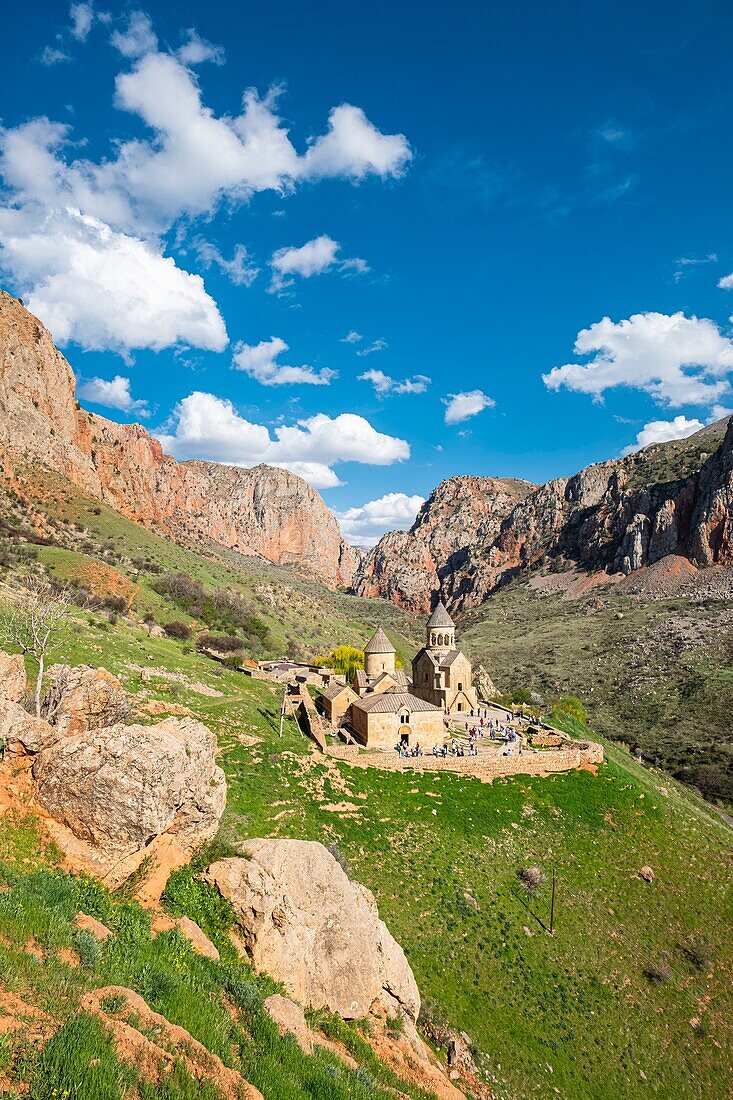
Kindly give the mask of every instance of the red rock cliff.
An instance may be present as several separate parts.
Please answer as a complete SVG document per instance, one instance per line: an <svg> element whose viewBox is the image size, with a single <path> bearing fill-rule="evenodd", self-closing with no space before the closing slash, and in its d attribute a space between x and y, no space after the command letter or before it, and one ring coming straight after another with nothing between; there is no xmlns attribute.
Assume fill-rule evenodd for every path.
<svg viewBox="0 0 733 1100"><path fill-rule="evenodd" d="M120 425L82 410L74 398L74 374L43 325L14 298L0 290L0 448L9 458L42 463L63 474L69 481L133 519L177 539L211 542L277 563L303 565L330 585L350 583L357 557L341 537L337 522L317 492L295 474L263 465L248 469L198 461L180 463L164 454L160 444L139 425Z"/></svg>

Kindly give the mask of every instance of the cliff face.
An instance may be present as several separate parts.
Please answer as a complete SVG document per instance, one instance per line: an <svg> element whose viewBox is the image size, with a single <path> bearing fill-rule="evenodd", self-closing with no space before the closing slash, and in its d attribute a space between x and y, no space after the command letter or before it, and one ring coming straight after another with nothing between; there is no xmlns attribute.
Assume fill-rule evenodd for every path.
<svg viewBox="0 0 733 1100"><path fill-rule="evenodd" d="M477 606L513 577L536 566L549 557L561 556L586 570L628 574L673 553L687 557L695 566L733 565L733 417L680 443L660 445L628 458L593 465L570 478L555 480L536 488L526 487L514 501L495 496L491 516L464 490L464 482L487 483L493 479L450 479L433 492L410 532L387 534L360 565L353 582L357 594L381 595L421 612L429 606L430 592L439 589L453 610ZM438 533L445 522L452 524L452 537L443 541Z"/></svg>
<svg viewBox="0 0 733 1100"><path fill-rule="evenodd" d="M337 523L318 494L300 478L287 471L264 466L247 469L197 461L180 463L165 455L159 443L139 425L119 425L81 409L75 401L73 371L53 343L50 333L15 299L0 290L0 447L8 460L37 461L63 474L69 481L133 519L174 538L211 542L281 564L302 564L330 585L350 583L357 557L341 537Z"/></svg>
<svg viewBox="0 0 733 1100"><path fill-rule="evenodd" d="M424 504L409 532L389 532L357 566L353 584L355 592L362 596L383 596L398 604L424 613L431 610L431 594L445 585L453 573L461 569L473 541L487 547L497 538L503 518L534 488L529 482L485 477L464 476L450 478L437 487Z"/></svg>

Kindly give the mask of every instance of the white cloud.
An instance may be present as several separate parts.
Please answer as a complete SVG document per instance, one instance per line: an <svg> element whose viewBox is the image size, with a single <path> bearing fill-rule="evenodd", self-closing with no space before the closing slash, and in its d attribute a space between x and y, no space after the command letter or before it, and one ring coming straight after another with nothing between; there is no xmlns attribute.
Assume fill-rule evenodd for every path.
<svg viewBox="0 0 733 1100"><path fill-rule="evenodd" d="M223 47L211 43L200 37L195 28L189 28L186 34L186 41L178 50L176 55L185 65L195 65L210 62L218 66L224 65L226 58L225 51Z"/></svg>
<svg viewBox="0 0 733 1100"><path fill-rule="evenodd" d="M725 289L733 289L733 273L721 278L718 283L718 287Z"/></svg>
<svg viewBox="0 0 733 1100"><path fill-rule="evenodd" d="M341 341L342 342L350 344L354 344L359 342L363 339L363 335L354 330L350 330L347 334Z"/></svg>
<svg viewBox="0 0 733 1100"><path fill-rule="evenodd" d="M455 424L460 423L478 414L486 408L495 408L495 401L480 390L480 389L452 394L443 402L446 406L444 418L446 424Z"/></svg>
<svg viewBox="0 0 733 1100"><path fill-rule="evenodd" d="M383 178L402 176L413 154L406 137L402 134L386 135L380 132L367 118L363 110L348 104L343 104L331 110L329 117L329 127L326 134L312 140L303 160L300 174L303 178L316 179L337 176L344 176L358 180L370 174L377 174Z"/></svg>
<svg viewBox="0 0 733 1100"><path fill-rule="evenodd" d="M674 272L673 277L675 282L681 281L685 273L684 269L708 264L717 262L718 258L717 253L712 252L702 257L681 257L676 260L677 270Z"/></svg>
<svg viewBox="0 0 733 1100"><path fill-rule="evenodd" d="M70 8L71 30L72 36L78 41L82 42L86 41L92 26L94 17L93 7L91 3L83 2L72 3Z"/></svg>
<svg viewBox="0 0 733 1100"><path fill-rule="evenodd" d="M198 458L248 467L263 463L289 469L303 477L317 488L334 487L341 483L332 466L348 461L383 466L409 458L410 448L406 441L380 433L364 418L355 414L344 413L332 418L320 413L290 426L282 425L274 429L274 439L266 426L252 423L239 415L231 402L206 393L193 392L176 406L167 434L161 432L158 437L167 452L180 459Z"/></svg>
<svg viewBox="0 0 733 1100"><path fill-rule="evenodd" d="M369 345L356 352L357 356L364 357L374 353L377 353L387 349L388 345L387 341L382 338L378 338Z"/></svg>
<svg viewBox="0 0 733 1100"><path fill-rule="evenodd" d="M125 356L135 349L149 348L157 351L180 343L221 352L228 342L224 322L213 299L206 293L202 279L177 267L172 259L161 255L153 245L109 228L105 223L71 209L47 214L37 205L18 210L0 208L0 266L11 270L24 292L29 310L39 316L62 345L73 341L88 349L114 349Z"/></svg>
<svg viewBox="0 0 733 1100"><path fill-rule="evenodd" d="M685 438L702 429L704 425L699 419L689 419L683 415L679 415L670 421L659 420L647 423L637 435L636 443L625 448L622 453L625 456L636 452L646 446Z"/></svg>
<svg viewBox="0 0 733 1100"><path fill-rule="evenodd" d="M236 244L231 260L226 260L214 244L198 236L193 242L193 248L199 261L207 270L214 266L227 276L234 285L251 286L258 275L260 270L257 266L250 262L248 252L245 246L241 244Z"/></svg>
<svg viewBox="0 0 733 1100"><path fill-rule="evenodd" d="M358 380L370 382L378 395L386 395L390 393L399 394L417 394L425 392L431 381L429 377L422 375L416 375L411 378L400 382L379 370L369 370L358 376Z"/></svg>
<svg viewBox="0 0 733 1100"><path fill-rule="evenodd" d="M342 176L358 181L369 175L400 176L412 155L405 138L381 133L358 108L343 104L331 113L327 132L299 153L276 111L278 88L261 97L252 88L245 92L240 113L217 116L203 101L195 73L172 54L157 52L157 38L146 14L135 10L112 36L113 44L133 65L115 78L115 106L138 117L150 133L130 140L113 141L114 154L95 162L80 154L84 141L73 140L69 126L42 117L0 132L0 169L5 187L0 204L4 242L3 268L25 296L33 296L47 311L44 321L61 324L54 334L60 342L76 338L86 347L130 348L167 346L172 342L190 342L204 348L225 346L223 321L200 281L163 256L162 237L180 217L212 216L225 200L233 208L263 189L288 194L302 181ZM246 286L251 270L241 250L230 260L208 258ZM102 293L92 294L93 252L115 289L113 304ZM113 271L112 254L123 255L128 280L139 273L143 279L124 290ZM146 298L152 287L155 306L162 309L161 335L156 337ZM51 275L40 263L47 231ZM207 45L189 35L189 44L198 57ZM79 236L87 236L86 261L79 260ZM364 262L354 258L346 270L357 270ZM124 335L129 320L134 335Z"/></svg>
<svg viewBox="0 0 733 1100"><path fill-rule="evenodd" d="M127 25L125 31L115 30L111 37L111 43L122 55L128 58L137 58L155 51L157 47L157 38L150 19L146 13L137 10L131 12L127 19Z"/></svg>
<svg viewBox="0 0 733 1100"><path fill-rule="evenodd" d="M339 244L327 235L321 235L298 247L285 247L276 251L269 262L273 270L269 291L275 294L293 285L295 275L306 279L332 270L336 265L340 271L364 273L369 271L369 267L365 260L358 258L338 260Z"/></svg>
<svg viewBox="0 0 733 1100"><path fill-rule="evenodd" d="M718 421L729 417L733 415L733 408L728 407L720 404L716 404L711 408L707 423L714 423Z"/></svg>
<svg viewBox="0 0 733 1100"><path fill-rule="evenodd" d="M55 65L62 62L67 62L71 60L70 55L63 49L59 47L46 46L42 52L40 58L41 64L48 67Z"/></svg>
<svg viewBox="0 0 733 1100"><path fill-rule="evenodd" d="M233 360L234 369L242 371L254 378L263 385L299 384L328 385L337 373L327 367L317 371L307 365L299 366L290 366L277 363L276 360L280 354L289 350L288 346L280 337L273 337L268 341L263 341L256 345L248 345L241 342L236 345Z"/></svg>
<svg viewBox="0 0 733 1100"><path fill-rule="evenodd" d="M398 529L406 529L411 526L425 499L420 496L397 492L387 494L380 498L366 503L362 506L334 512L339 522L342 533L347 540L358 545L373 546L386 531Z"/></svg>
<svg viewBox="0 0 733 1100"><path fill-rule="evenodd" d="M573 391L591 394L598 400L608 388L627 386L648 392L656 401L671 406L709 404L730 389L727 377L733 369L733 342L723 336L713 321L684 316L681 312L671 315L649 312L615 323L607 317L579 333L575 345L576 355L594 355L587 364L574 363L555 368L542 376L546 387L556 390L564 386Z"/></svg>
<svg viewBox="0 0 733 1100"><path fill-rule="evenodd" d="M87 380L77 387L77 397L102 406L119 410L126 413L137 412L140 417L148 417L150 413L146 401L133 398L130 391L130 378L118 375L109 381L97 377Z"/></svg>

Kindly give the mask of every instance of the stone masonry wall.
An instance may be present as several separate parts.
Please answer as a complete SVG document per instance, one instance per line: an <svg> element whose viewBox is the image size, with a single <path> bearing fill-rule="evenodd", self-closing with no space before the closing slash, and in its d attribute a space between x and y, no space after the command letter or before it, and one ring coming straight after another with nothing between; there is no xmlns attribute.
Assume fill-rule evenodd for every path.
<svg viewBox="0 0 733 1100"><path fill-rule="evenodd" d="M360 753L356 746L331 746L328 751L330 755L357 767L374 767L391 771L424 771L447 772L476 777L485 782L507 775L523 774L539 776L572 770L584 764L598 764L603 762L603 749L601 745L593 742L569 743L567 748L536 753L525 751L521 757L490 756L437 758L430 755L416 758L399 757L396 753Z"/></svg>

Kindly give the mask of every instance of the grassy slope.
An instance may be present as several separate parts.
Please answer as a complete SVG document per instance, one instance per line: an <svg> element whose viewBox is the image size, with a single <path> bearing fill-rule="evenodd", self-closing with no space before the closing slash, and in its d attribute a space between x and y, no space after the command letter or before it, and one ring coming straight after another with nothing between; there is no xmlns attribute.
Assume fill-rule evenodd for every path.
<svg viewBox="0 0 733 1100"><path fill-rule="evenodd" d="M645 1096L719 1097L726 1095L730 970L730 832L688 793L656 771L641 769L613 747L598 779L584 772L543 780L520 778L488 786L450 776L413 777L353 769L316 760L290 723L278 738L279 697L270 687L218 669L179 643L148 638L145 630L122 619L114 630L104 629L100 615L80 615L79 626L68 630L56 657L107 665L134 691L142 690L133 663L178 670L223 692L222 698L206 698L181 685L178 697L218 733L229 782L229 799L219 849L236 850L247 835L301 836L339 845L355 876L376 892L382 915L409 955L425 998L473 1037L503 1098L558 1094L571 1100ZM580 615L576 606L555 601L559 619L512 588L486 606L495 619L478 617L467 634L474 652L483 647L500 684L531 680L526 671L548 665L557 679L577 687L579 640L617 658L623 655L623 630L644 623ZM96 518L77 494L69 494L67 519L97 525L96 544L112 533L120 550L148 553L167 569L184 569L211 584L237 583L260 599L259 586L288 587L293 595L287 628L322 649L331 637L357 640L388 608L323 593L291 572L247 564L244 572L172 546L105 511ZM517 870L528 863L557 868L559 883L555 937L546 936L536 918L547 918L547 892L528 909L515 888ZM712 964L698 970L684 950L689 939L709 939ZM62 574L75 559L70 552L46 547L39 553ZM403 649L409 651L417 624L393 610ZM670 966L671 980L653 987L642 971L659 962ZM30 847L26 831L5 826L4 847ZM152 697L169 698L170 688L164 681L144 687ZM652 886L634 875L644 863L657 872ZM143 576L139 605L156 600ZM322 639L313 637L315 615L329 633ZM253 734L262 740L246 748L236 735ZM325 808L344 801L355 807L345 814Z"/></svg>
<svg viewBox="0 0 733 1100"><path fill-rule="evenodd" d="M729 1018L730 832L683 789L657 772L640 768L614 748L598 778L583 772L543 780L520 778L487 786L450 776L411 777L323 764L288 722L282 740L277 736L279 696L267 684L253 683L230 671L217 678L208 662L171 641L150 641L140 632L121 625L115 632L71 632L64 656L104 663L134 687L126 663L145 648L155 661L220 689L223 698L204 698L183 685L179 698L217 730L229 783L228 806L219 841L220 851L236 851L247 835L295 836L338 845L356 877L376 892L383 917L406 950L425 998L475 1039L502 1098L546 1095L552 1087L569 1100L646 1096L724 1097ZM536 918L547 919L548 892L528 908L516 890L516 870L529 863L557 869L559 882L555 937L546 936ZM698 971L684 951L689 939L709 939L712 964ZM645 966L669 964L672 980L656 988L643 976ZM646 863L658 876L651 886L634 875ZM324 808L345 802L356 808L344 814ZM238 733L262 738L250 747L240 744ZM165 683L146 689L159 698L167 698ZM704 1022L699 1031L689 1024L696 1016ZM465 899L466 892L478 901L478 911Z"/></svg>
<svg viewBox="0 0 733 1100"><path fill-rule="evenodd" d="M153 1009L182 1027L262 1091L268 1100L310 1100L317 1096L333 1100L389 1100L398 1081L372 1054L358 1029L324 1015L323 1025L342 1039L360 1066L352 1070L323 1048L307 1058L289 1038L282 1039L263 1008L263 999L277 988L266 976L258 977L236 956L227 935L232 915L221 899L184 879L171 883L171 910L188 912L200 922L222 952L220 963L201 958L176 931L151 936L150 915L120 896L114 897L93 882L54 870L52 853L43 852L32 829L5 831L0 870L0 982L3 993L16 996L51 1017L55 1034L45 1046L19 1029L0 1034L0 1076L4 1096L49 1100L223 1100L213 1083L194 1080L181 1061L156 1089L132 1066L119 1060L114 1046L97 1020L78 1009L85 991L118 984L139 992ZM101 946L88 933L75 931L72 920L79 908L103 921L114 935ZM416 1100L430 1100L421 1090L400 1085L401 1093ZM77 966L70 965L69 953L76 953Z"/></svg>
<svg viewBox="0 0 733 1100"><path fill-rule="evenodd" d="M607 737L640 744L645 758L699 784L709 793L733 804L733 671L733 605L725 601L657 600L645 603L610 592L599 593L603 606L597 610L598 589L575 601L534 594L526 582L517 583L498 593L464 620L463 637L473 655L482 659L501 690L524 685L547 695L575 692L586 701L594 728Z"/></svg>
<svg viewBox="0 0 733 1100"><path fill-rule="evenodd" d="M32 511L49 517L58 546L38 548L38 555L61 579L80 575L90 562L102 560L119 569L140 586L133 609L140 617L150 610L160 623L183 617L180 611L161 598L150 586L156 575L134 570L131 559L147 559L166 572L183 571L209 588L232 587L248 597L269 629L268 642L247 654L256 658L277 656L286 653L308 659L341 642L361 646L381 622L403 659L413 652L422 631L416 619L385 601L360 599L325 589L295 568L273 566L264 561L213 548L209 552L183 547L153 533L85 495L52 474L27 471L24 500L11 499L0 485L0 516L5 515L12 524L27 523Z"/></svg>

